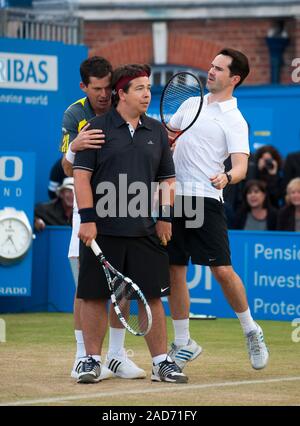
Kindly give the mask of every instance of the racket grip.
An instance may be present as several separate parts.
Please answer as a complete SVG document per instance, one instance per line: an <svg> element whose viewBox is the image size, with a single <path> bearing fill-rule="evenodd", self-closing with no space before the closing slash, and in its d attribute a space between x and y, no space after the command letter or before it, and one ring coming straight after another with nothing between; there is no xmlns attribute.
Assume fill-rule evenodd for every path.
<svg viewBox="0 0 300 426"><path fill-rule="evenodd" d="M93 239L91 243L91 248L96 256L97 256L102 253L99 246L98 246L97 242Z"/></svg>

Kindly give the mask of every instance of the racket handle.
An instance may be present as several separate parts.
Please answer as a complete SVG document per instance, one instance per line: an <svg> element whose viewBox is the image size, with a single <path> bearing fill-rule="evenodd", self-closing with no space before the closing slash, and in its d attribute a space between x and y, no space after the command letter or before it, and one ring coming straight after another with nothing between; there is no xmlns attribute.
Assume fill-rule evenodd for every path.
<svg viewBox="0 0 300 426"><path fill-rule="evenodd" d="M96 256L100 255L102 252L100 248L95 240L92 240L91 244L91 248Z"/></svg>

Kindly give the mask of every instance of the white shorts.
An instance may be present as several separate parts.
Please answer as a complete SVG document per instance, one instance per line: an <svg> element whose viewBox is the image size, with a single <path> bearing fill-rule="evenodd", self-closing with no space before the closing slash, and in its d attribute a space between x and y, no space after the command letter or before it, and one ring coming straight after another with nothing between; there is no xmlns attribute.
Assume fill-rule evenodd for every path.
<svg viewBox="0 0 300 426"><path fill-rule="evenodd" d="M78 234L80 226L80 216L78 212L77 201L76 203L75 195L74 197L74 205L73 209L72 226L72 233L69 248L68 256L69 258L74 257L79 257L79 241Z"/></svg>

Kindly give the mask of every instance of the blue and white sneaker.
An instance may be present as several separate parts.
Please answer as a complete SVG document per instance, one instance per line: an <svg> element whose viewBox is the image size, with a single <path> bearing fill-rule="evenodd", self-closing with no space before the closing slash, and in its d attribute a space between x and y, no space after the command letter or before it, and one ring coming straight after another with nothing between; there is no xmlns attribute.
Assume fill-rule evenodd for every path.
<svg viewBox="0 0 300 426"><path fill-rule="evenodd" d="M257 324L257 329L252 331L246 335L248 351L249 357L253 368L257 370L265 368L268 362L269 356L269 352L266 345L264 341L264 337L263 332L260 326Z"/></svg>
<svg viewBox="0 0 300 426"><path fill-rule="evenodd" d="M186 365L186 363L191 361L197 358L202 352L202 347L199 346L194 340L190 339L187 345L176 346L173 342L171 345L171 349L168 354L173 361L179 366L182 371Z"/></svg>
<svg viewBox="0 0 300 426"><path fill-rule="evenodd" d="M153 365L151 379L153 381L163 382L176 383L186 383L188 382L188 378L181 370L175 362L170 362L166 359L157 365Z"/></svg>
<svg viewBox="0 0 300 426"><path fill-rule="evenodd" d="M85 357L83 358L79 358L74 361L73 369L72 369L71 373L71 377L75 379L78 379L78 375L81 367L81 365L85 359ZM100 380L105 380L114 377L114 376L113 372L109 369L103 364L102 363L101 368Z"/></svg>
<svg viewBox="0 0 300 426"><path fill-rule="evenodd" d="M78 372L77 383L96 383L100 381L101 380L100 376L101 372L101 363L90 356L88 356L83 360L81 364Z"/></svg>

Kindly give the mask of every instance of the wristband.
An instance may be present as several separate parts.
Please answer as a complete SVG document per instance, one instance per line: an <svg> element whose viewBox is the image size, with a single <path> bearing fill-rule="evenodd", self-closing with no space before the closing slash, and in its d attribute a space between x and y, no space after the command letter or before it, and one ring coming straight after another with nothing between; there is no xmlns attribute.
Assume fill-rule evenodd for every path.
<svg viewBox="0 0 300 426"><path fill-rule="evenodd" d="M71 147L72 143L71 143L68 148L66 155L66 157L67 161L69 161L72 165L74 162L76 153L74 153L71 149Z"/></svg>
<svg viewBox="0 0 300 426"><path fill-rule="evenodd" d="M157 219L158 220L159 220L171 223L173 219L174 215L174 207L170 205L160 205L159 208L159 213Z"/></svg>
<svg viewBox="0 0 300 426"><path fill-rule="evenodd" d="M81 219L81 223L97 222L97 216L96 212L94 208L82 208L84 209L79 209L78 213L79 213Z"/></svg>

